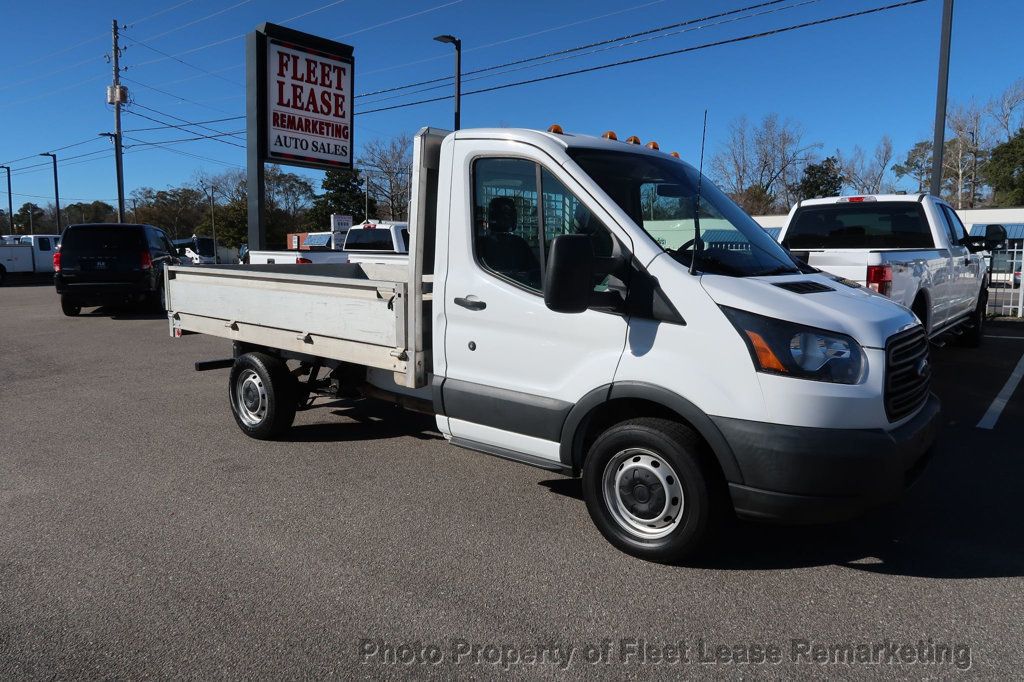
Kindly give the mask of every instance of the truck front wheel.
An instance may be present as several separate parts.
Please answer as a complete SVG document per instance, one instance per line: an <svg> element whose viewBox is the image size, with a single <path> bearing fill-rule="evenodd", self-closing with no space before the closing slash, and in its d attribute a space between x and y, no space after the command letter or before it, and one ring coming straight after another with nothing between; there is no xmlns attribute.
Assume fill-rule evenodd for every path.
<svg viewBox="0 0 1024 682"><path fill-rule="evenodd" d="M676 422L655 418L639 418L623 422L607 430L595 441L588 454L583 470L583 490L588 510L595 524L608 541L624 552L652 561L671 562L691 556L698 550L709 533L713 514L713 477L700 456L703 443L694 431Z"/></svg>
<svg viewBox="0 0 1024 682"><path fill-rule="evenodd" d="M291 427L296 413L297 395L296 382L281 359L263 353L253 352L239 356L232 367L229 380L229 396L233 414L240 429L247 435L255 439L266 440L275 438Z"/></svg>

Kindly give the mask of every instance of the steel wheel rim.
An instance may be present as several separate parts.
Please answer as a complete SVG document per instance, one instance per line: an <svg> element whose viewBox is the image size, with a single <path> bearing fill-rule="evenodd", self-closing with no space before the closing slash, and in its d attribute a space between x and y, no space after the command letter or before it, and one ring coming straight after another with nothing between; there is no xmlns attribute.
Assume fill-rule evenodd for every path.
<svg viewBox="0 0 1024 682"><path fill-rule="evenodd" d="M605 504L613 518L620 527L639 539L650 540L662 538L673 532L681 522L685 506L684 494L678 474L664 457L652 451L639 448L631 448L618 452L606 465L602 478L602 487Z"/></svg>
<svg viewBox="0 0 1024 682"><path fill-rule="evenodd" d="M254 370L245 369L239 375L235 383L235 403L237 412L240 418L247 426L254 427L259 425L266 417L269 402L267 392L262 380Z"/></svg>

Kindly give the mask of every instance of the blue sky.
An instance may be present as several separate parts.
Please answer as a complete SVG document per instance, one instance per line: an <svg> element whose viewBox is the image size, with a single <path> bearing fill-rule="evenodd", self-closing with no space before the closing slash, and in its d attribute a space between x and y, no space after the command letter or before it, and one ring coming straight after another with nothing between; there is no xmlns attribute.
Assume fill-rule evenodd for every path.
<svg viewBox="0 0 1024 682"><path fill-rule="evenodd" d="M467 71L755 4L758 0L594 0L582 1L405 0L397 3L366 0L157 0L68 2L4 2L5 29L0 54L7 75L0 83L0 163L13 163L14 209L26 201L52 202L52 174L37 153L88 140L59 152L62 204L97 198L112 202L116 196L110 143L96 133L112 130L113 112L105 103L111 18L125 23L124 78L136 103L127 110L164 120L206 121L244 115L244 39L239 37L266 20L346 42L355 47L357 94L451 74L451 48L430 39L441 32L459 35L464 43L463 69ZM546 127L556 121L569 131L599 134L607 129L654 140L696 163L704 108L709 110L708 155L715 153L732 120L744 114L753 121L772 111L802 124L808 141L822 141L825 152L858 144L870 151L885 132L893 137L898 159L915 141L931 137L941 0L927 0L920 4L783 34L527 86L463 97L463 126ZM1024 74L1020 45L1024 6L1019 0L958 0L955 11L950 85L951 101L986 101ZM701 44L884 5L897 0L790 0L768 8L777 11L463 84L467 90ZM126 192L143 185L161 188L191 180L197 171L215 172L245 165L244 150L223 141L206 140L170 145L178 154L159 147L129 149L124 158ZM356 99L355 144L428 125L450 127L451 101L362 115L381 96ZM195 135L174 128L125 133L145 141L178 140ZM160 125L126 112L122 126L127 130ZM245 128L242 120L208 123L209 128L229 132ZM380 102L381 106L447 93L441 89ZM318 183L322 174L300 170Z"/></svg>

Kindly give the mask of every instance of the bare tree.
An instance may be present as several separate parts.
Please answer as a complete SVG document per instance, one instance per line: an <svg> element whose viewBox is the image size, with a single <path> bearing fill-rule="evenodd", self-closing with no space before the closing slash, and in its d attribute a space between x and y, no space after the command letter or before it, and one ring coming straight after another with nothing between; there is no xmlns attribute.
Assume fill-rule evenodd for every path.
<svg viewBox="0 0 1024 682"><path fill-rule="evenodd" d="M370 193L377 201L379 218L398 221L407 220L411 188L412 137L405 132L387 141L373 140L365 146L360 161L363 172L367 174Z"/></svg>
<svg viewBox="0 0 1024 682"><path fill-rule="evenodd" d="M973 103L963 105L957 105L952 108L947 118L947 126L951 133L944 152L943 163L944 184L947 192L947 199L959 209L974 207L981 196L979 173L979 168L987 157L992 135L984 125L985 110Z"/></svg>
<svg viewBox="0 0 1024 682"><path fill-rule="evenodd" d="M989 102L986 108L986 112L998 128L1004 142L1009 141L1024 124L1024 77L1012 84L1000 95Z"/></svg>
<svg viewBox="0 0 1024 682"><path fill-rule="evenodd" d="M885 179L893 159L893 144L891 138L887 135L883 135L870 158L867 158L864 151L858 144L849 156L839 154L840 162L846 182L853 191L862 194L875 194L892 189Z"/></svg>
<svg viewBox="0 0 1024 682"><path fill-rule="evenodd" d="M814 151L823 145L819 143L804 143L802 127L789 120L781 121L777 114L768 114L757 126L751 127L744 116L730 123L730 134L723 150L711 159L711 171L734 199L750 213L760 213L770 210L787 210L794 200L794 189L806 164L814 160Z"/></svg>

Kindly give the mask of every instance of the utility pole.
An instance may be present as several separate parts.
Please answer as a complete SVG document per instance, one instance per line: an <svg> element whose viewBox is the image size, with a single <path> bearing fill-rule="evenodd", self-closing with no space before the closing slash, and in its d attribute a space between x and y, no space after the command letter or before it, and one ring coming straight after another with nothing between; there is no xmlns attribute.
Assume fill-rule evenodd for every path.
<svg viewBox="0 0 1024 682"><path fill-rule="evenodd" d="M6 170L7 176L8 211L8 215L11 234L15 232L14 227L13 206L11 190L11 170L9 166L0 166L0 168Z"/></svg>
<svg viewBox="0 0 1024 682"><path fill-rule="evenodd" d="M953 0L944 0L943 9L940 44L938 80L937 89L933 144L933 162L931 184L931 194L939 196L941 192L943 164L944 139L947 103L949 62L953 7Z"/></svg>
<svg viewBox="0 0 1024 682"><path fill-rule="evenodd" d="M51 157L53 166L54 190L55 196L56 218L56 225L58 234L63 234L62 226L60 205L59 198L58 172L57 167L57 154L50 152L46 153L41 153L40 156L47 156Z"/></svg>
<svg viewBox="0 0 1024 682"><path fill-rule="evenodd" d="M118 22L115 18L112 22L112 52L111 59L113 70L113 81L107 93L107 102L114 105L114 132L112 136L114 141L116 174L118 198L117 215L118 223L124 223L125 204L124 193L122 143L121 120L121 106L127 98L127 90L120 83L120 73L119 58L120 54Z"/></svg>

